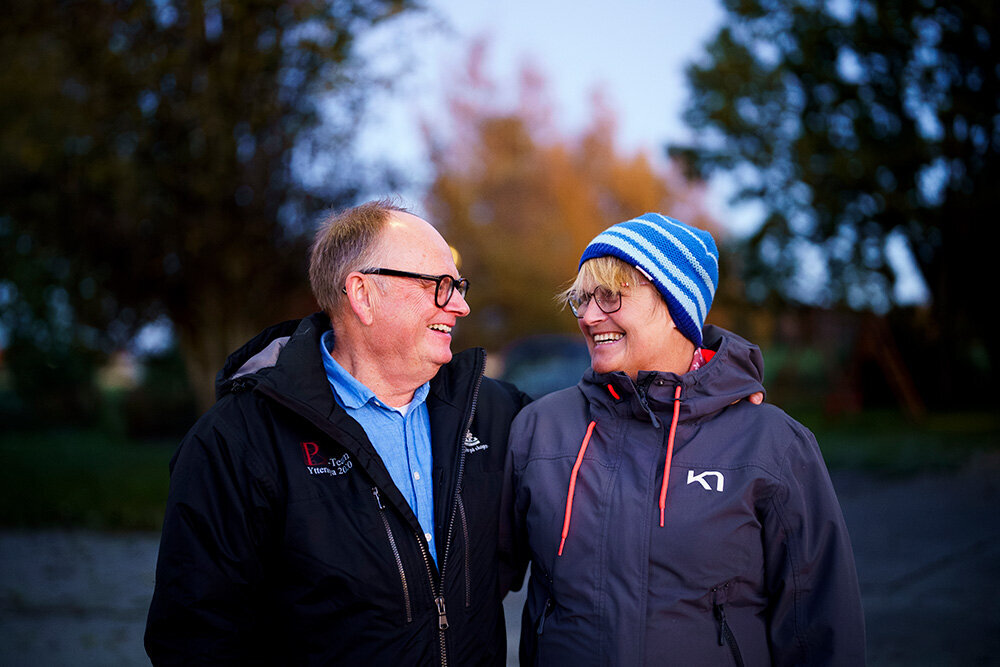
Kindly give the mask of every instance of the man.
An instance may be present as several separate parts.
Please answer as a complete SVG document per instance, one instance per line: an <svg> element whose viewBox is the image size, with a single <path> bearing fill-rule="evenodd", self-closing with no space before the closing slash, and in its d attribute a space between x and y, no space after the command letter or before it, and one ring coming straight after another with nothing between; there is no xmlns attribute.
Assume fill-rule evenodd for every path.
<svg viewBox="0 0 1000 667"><path fill-rule="evenodd" d="M499 491L510 421L528 398L510 386L483 377L485 354L479 348L451 356L451 330L470 310L464 298L469 282L459 277L449 246L429 223L386 202L372 202L346 211L322 225L311 252L310 282L323 313L267 329L230 357L218 379L218 400L185 437L171 465L171 483L145 643L153 664L370 664L387 665L504 664L505 632L497 575Z"/></svg>

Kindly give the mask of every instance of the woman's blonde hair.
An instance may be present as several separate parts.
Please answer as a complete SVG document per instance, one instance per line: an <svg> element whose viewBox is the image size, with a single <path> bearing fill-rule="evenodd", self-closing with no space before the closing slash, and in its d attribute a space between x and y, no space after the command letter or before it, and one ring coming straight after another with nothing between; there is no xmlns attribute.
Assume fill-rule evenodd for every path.
<svg viewBox="0 0 1000 667"><path fill-rule="evenodd" d="M616 257L612 256L602 256L587 260L581 267L574 281L564 290L556 295L555 299L565 307L568 300L575 295L591 291L600 285L615 292L621 291L622 287L635 284L643 280L641 274L633 267Z"/></svg>

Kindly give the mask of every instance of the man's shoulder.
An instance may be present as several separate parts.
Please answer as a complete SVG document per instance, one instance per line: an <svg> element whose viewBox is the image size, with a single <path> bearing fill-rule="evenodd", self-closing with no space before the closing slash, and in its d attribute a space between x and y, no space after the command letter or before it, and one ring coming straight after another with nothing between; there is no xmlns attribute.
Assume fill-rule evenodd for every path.
<svg viewBox="0 0 1000 667"><path fill-rule="evenodd" d="M447 400L456 401L467 396L469 392L476 391L479 411L484 407L496 410L517 412L532 399L511 383L485 375L486 365L486 354L482 348L469 348L455 354L450 362L441 367L432 382L432 390L436 387Z"/></svg>
<svg viewBox="0 0 1000 667"><path fill-rule="evenodd" d="M253 391L254 382L249 380L244 384L237 384L236 388L222 396L206 411L201 415L188 432L187 438L221 440L248 444L253 441L255 433L265 433L269 431L262 425L274 419L269 401L265 400Z"/></svg>
<svg viewBox="0 0 1000 667"><path fill-rule="evenodd" d="M549 422L586 421L587 413L587 399L578 386L572 386L549 393L531 401L518 415L514 424L524 428L534 429L539 423Z"/></svg>
<svg viewBox="0 0 1000 667"><path fill-rule="evenodd" d="M495 378L484 376L480 392L481 395L485 395L494 400L499 400L511 403L518 411L530 402L531 398L526 394L518 389L513 383Z"/></svg>

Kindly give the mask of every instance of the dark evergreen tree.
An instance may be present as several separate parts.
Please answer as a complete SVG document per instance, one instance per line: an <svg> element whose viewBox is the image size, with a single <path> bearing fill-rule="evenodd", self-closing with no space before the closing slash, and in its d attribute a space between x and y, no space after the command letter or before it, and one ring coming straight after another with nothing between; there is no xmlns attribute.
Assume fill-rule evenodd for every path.
<svg viewBox="0 0 1000 667"><path fill-rule="evenodd" d="M144 323L166 316L172 323L201 405L212 401L212 378L227 351L278 317L311 306L305 274L307 234L317 207L347 204L377 178L352 157L352 144L366 98L378 81L356 47L357 39L377 24L416 5L412 0L92 0L16 0L6 4L0 33L0 231L0 322L13 349L23 344L37 346L45 356L77 347L95 349L122 344Z"/></svg>
<svg viewBox="0 0 1000 667"><path fill-rule="evenodd" d="M693 92L685 118L698 137L691 145L669 147L699 175L728 171L739 180L738 198L762 205L764 223L749 241L747 277L751 295L798 296L804 245L820 251L828 278L818 301L886 312L891 306L895 277L886 257L888 239L905 240L929 288L931 312L921 359L912 362L946 392L978 370L987 379L1000 359L990 302L982 296L993 282L992 257L998 236L996 218L1000 195L1000 9L991 0L722 0L728 15L702 60L689 66L688 76Z"/></svg>

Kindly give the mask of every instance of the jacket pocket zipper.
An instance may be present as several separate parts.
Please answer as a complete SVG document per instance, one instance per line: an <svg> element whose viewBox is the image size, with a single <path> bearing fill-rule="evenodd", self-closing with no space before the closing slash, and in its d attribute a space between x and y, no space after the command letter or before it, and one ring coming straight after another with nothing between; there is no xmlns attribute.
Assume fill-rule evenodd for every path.
<svg viewBox="0 0 1000 667"><path fill-rule="evenodd" d="M398 571L400 577L404 600L407 624L412 622L412 616L409 589L399 550L386 514L385 507L381 501L379 492L377 487L372 487L372 493L379 509L379 515L382 521L393 555Z"/></svg>
<svg viewBox="0 0 1000 667"><path fill-rule="evenodd" d="M465 605L467 608L471 606L471 585L470 560L470 550L468 522L461 493L459 493L457 498L458 508L464 543L464 563L465 585Z"/></svg>
<svg viewBox="0 0 1000 667"><path fill-rule="evenodd" d="M734 634L726 619L725 608L724 602L720 598L720 593L726 594L729 584L712 589L713 599L713 614L718 624L718 645L723 646L728 644L731 653L737 667L744 667L744 663Z"/></svg>
<svg viewBox="0 0 1000 667"><path fill-rule="evenodd" d="M545 583L546 599L539 619L536 625L536 632L539 637L543 634L546 619L553 613L555 606L553 595L554 581L552 576L543 568L539 566L537 573ZM533 562L531 566L532 570L531 577L536 576L535 570L537 565Z"/></svg>
<svg viewBox="0 0 1000 667"><path fill-rule="evenodd" d="M554 604L551 597L547 597L540 617L537 625L536 632L539 637L544 633L544 627L546 620L553 610Z"/></svg>

